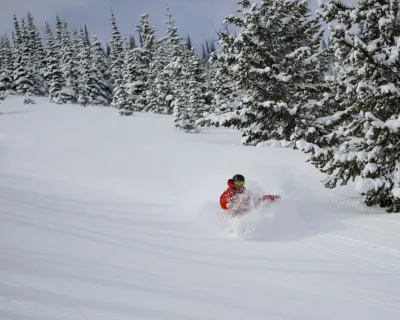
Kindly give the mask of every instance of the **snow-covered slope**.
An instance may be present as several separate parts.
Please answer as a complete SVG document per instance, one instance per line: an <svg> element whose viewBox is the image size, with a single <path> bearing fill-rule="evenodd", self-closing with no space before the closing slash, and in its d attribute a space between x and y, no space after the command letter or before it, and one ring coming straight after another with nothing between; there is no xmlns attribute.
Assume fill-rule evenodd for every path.
<svg viewBox="0 0 400 320"><path fill-rule="evenodd" d="M168 319L172 320L239 319L386 319L400 319L400 216L377 213L359 204L359 197L349 188L331 191L324 189L320 181L322 177L311 165L304 162L305 156L297 151L275 148L252 148L241 146L237 132L221 129L208 129L197 135L184 134L175 130L170 116L141 114L131 117L119 117L113 109L52 105L38 98L38 105L21 105L20 98L10 97L0 105L0 255L0 319L15 320L108 319ZM220 218L219 196L226 187L226 180L236 173L244 174L253 188L284 195L282 201L239 220L228 222Z"/></svg>

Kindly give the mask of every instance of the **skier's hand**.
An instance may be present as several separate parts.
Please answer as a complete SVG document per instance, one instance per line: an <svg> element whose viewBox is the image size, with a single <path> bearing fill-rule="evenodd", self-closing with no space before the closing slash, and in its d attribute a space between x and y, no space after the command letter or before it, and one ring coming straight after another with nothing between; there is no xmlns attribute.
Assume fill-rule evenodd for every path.
<svg viewBox="0 0 400 320"><path fill-rule="evenodd" d="M282 196L278 195L266 195L262 196L260 200L265 201L274 201L280 198Z"/></svg>
<svg viewBox="0 0 400 320"><path fill-rule="evenodd" d="M233 208L234 204L233 202L227 202L226 205L227 208L229 209Z"/></svg>
<svg viewBox="0 0 400 320"><path fill-rule="evenodd" d="M276 199L280 199L282 197L279 195L274 195L275 200Z"/></svg>

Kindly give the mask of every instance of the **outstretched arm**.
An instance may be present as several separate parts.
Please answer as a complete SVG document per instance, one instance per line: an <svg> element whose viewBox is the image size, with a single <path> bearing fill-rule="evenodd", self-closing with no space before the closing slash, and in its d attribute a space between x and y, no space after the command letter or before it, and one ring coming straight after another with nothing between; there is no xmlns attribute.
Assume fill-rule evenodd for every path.
<svg viewBox="0 0 400 320"><path fill-rule="evenodd" d="M278 195L263 195L261 198L262 201L274 201L280 198L282 196Z"/></svg>

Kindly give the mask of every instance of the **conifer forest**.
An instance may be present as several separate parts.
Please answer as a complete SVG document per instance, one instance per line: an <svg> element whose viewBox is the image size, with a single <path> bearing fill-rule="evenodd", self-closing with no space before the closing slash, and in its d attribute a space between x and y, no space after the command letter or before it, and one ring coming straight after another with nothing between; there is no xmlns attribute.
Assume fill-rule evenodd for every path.
<svg viewBox="0 0 400 320"><path fill-rule="evenodd" d="M366 205L383 207L389 212L400 212L400 0L358 0L353 7L336 0L328 0L312 12L309 0L238 0L235 12L225 18L213 39L205 40L201 50L194 50L190 37L181 35L169 7L159 9L165 11L165 30L156 30L148 13L138 16L135 30L127 30L127 35L121 32L114 11L110 12L110 36L104 44L87 25L71 26L61 15L45 24L45 35L39 32L38 24L30 12L20 18L15 15L12 34L3 34L0 39L0 101L10 95L20 95L27 105L35 103L35 97L46 97L56 106L66 104L78 104L84 107L107 107L116 109L116 116L128 117L140 112L147 112L171 115L172 125L183 132L196 134L206 127L223 127L235 129L241 133L242 143L247 146L268 146L273 140L283 147L296 149L306 154L310 165L325 174L324 184L329 189L353 183Z"/></svg>

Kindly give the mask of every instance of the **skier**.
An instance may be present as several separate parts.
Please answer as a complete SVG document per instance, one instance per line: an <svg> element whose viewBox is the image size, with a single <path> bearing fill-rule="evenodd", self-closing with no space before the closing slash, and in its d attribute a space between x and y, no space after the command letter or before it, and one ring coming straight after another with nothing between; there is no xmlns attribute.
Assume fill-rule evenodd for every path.
<svg viewBox="0 0 400 320"><path fill-rule="evenodd" d="M269 195L255 196L248 192L244 186L245 182L244 176L240 174L234 174L233 178L229 179L227 183L229 187L226 189L220 197L220 205L223 210L228 210L234 215L240 214L246 212L250 204L250 200L253 198L256 204L260 203L262 201L274 201L281 197L278 195Z"/></svg>

